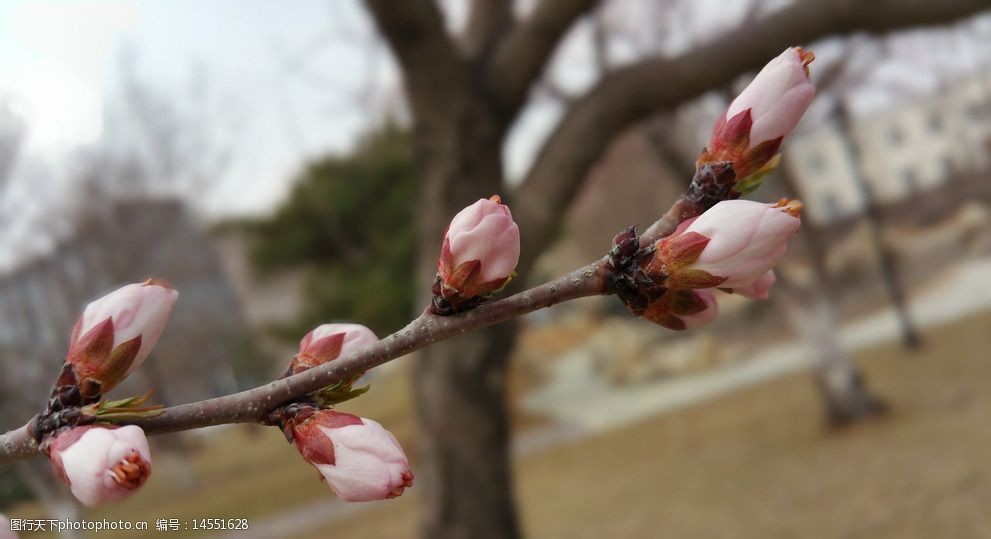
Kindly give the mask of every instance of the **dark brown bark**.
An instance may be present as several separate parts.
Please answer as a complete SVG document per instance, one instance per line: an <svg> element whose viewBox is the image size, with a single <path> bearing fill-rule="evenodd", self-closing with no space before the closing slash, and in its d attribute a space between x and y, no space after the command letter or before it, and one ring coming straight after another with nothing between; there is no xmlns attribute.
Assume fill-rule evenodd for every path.
<svg viewBox="0 0 991 539"><path fill-rule="evenodd" d="M419 434L422 463L417 479L423 487L423 538L510 538L520 536L515 512L509 458L509 429L506 408L506 374L509 357L515 343L516 323L504 324L438 344L423 352L414 375L421 430ZM502 177L500 148L504 128L483 102L474 100L444 131L446 153L432 152L430 141L423 141L419 149L422 167L426 171L420 207L424 218L419 221L421 263L419 273L423 291L429 291L445 229L451 218L461 209L479 199L500 192Z"/></svg>
<svg viewBox="0 0 991 539"><path fill-rule="evenodd" d="M529 18L517 22L495 50L493 60L484 74L486 85L498 99L504 111L514 114L520 110L530 89L543 72L562 39L577 20L597 6L601 0L540 0Z"/></svg>
<svg viewBox="0 0 991 539"><path fill-rule="evenodd" d="M511 26L513 22L512 5L511 0L472 0L468 20L460 41L460 47L465 56L477 62L485 62L502 36Z"/></svg>
<svg viewBox="0 0 991 539"><path fill-rule="evenodd" d="M509 447L509 417L506 411L506 377L508 362L516 339L517 323L507 322L474 334L459 337L432 348L420 358L414 377L421 428L420 445L424 458L417 473L417 480L424 496L423 537L476 539L520 537L520 531L515 509Z"/></svg>
<svg viewBox="0 0 991 539"><path fill-rule="evenodd" d="M423 501L423 536L434 538L502 538L519 536L511 482L505 376L509 356L515 341L515 324L506 324L434 346L421 355L414 379L421 429L421 466L417 478ZM501 149L509 116L495 107L488 94L467 78L467 62L444 37L431 36L428 29L441 27L438 13L423 2L412 2L401 18L393 12L394 2L367 2L403 67L407 95L414 113L415 147L421 175L418 228L420 261L418 272L423 291L429 291L444 231L453 214L476 200L502 191ZM499 24L485 25L476 18L482 15L476 11L472 25L486 33L462 42L467 54L484 56L491 40L502 31Z"/></svg>

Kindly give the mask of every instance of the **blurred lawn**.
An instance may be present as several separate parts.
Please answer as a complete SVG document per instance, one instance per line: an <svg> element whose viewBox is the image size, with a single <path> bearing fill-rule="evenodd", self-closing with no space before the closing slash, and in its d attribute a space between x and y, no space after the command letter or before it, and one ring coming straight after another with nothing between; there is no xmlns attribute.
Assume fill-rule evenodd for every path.
<svg viewBox="0 0 991 539"><path fill-rule="evenodd" d="M882 346L859 355L870 383L894 408L890 417L839 432L824 429L814 387L808 375L793 376L574 444L525 457L516 464L523 523L528 536L541 538L752 537L768 538L821 537L878 538L991 537L991 394L987 391L991 375L991 313L926 332L926 348L910 355L895 345ZM192 461L200 487L184 490L166 464L156 460L156 472L143 493L127 502L89 514L89 518L138 520L212 518L246 517L256 524L283 510L333 496L276 430L239 427L203 442ZM399 500L370 505L326 528L298 536L302 539L341 537L355 539L415 537L418 503L415 487ZM404 376L376 380L374 391L390 398L362 399L346 409L378 418L413 449L409 388ZM19 517L43 516L37 508L25 505L8 512ZM162 536L154 532L100 533L99 537L140 537Z"/></svg>
<svg viewBox="0 0 991 539"><path fill-rule="evenodd" d="M807 375L792 376L579 443L525 458L516 465L523 524L528 537L551 538L757 537L762 538L991 538L991 355L991 313L925 332L926 348L910 355L895 345L884 345L859 355L870 383L894 408L886 419L839 431L825 430L813 383ZM316 531L300 539L339 537L354 539L415 537L417 501L406 496L334 525L332 534Z"/></svg>

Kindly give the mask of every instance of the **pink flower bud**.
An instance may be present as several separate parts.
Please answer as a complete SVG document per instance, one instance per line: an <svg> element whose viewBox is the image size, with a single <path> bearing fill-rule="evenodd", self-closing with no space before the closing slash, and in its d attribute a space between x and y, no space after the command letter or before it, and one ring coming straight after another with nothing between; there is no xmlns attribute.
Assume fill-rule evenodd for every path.
<svg viewBox="0 0 991 539"><path fill-rule="evenodd" d="M346 356L356 351L374 344L379 341L378 337L367 327L357 324L339 323L335 324L324 324L311 331L301 340L299 352L296 357L292 360L291 367L294 374L335 359L340 356Z"/></svg>
<svg viewBox="0 0 991 539"><path fill-rule="evenodd" d="M49 448L49 457L57 473L70 487L72 493L83 504L92 507L123 499L143 485L151 474L151 462L148 442L142 429L134 425L115 428L88 426L74 428L55 437Z"/></svg>
<svg viewBox="0 0 991 539"><path fill-rule="evenodd" d="M738 180L743 180L765 165L776 154L782 143L796 126L815 95L815 87L810 83L808 66L815 57L812 53L793 46L767 64L758 74L751 83L730 105L726 113L717 120L709 147L703 154L700 162L732 161Z"/></svg>
<svg viewBox="0 0 991 539"><path fill-rule="evenodd" d="M88 305L73 329L67 360L73 366L83 395L89 397L108 392L142 363L148 356L162 334L172 309L178 297L178 292L158 281L150 280L143 283L126 285Z"/></svg>
<svg viewBox="0 0 991 539"><path fill-rule="evenodd" d="M9 519L4 515L0 513L0 539L18 539L17 535L11 528L11 523Z"/></svg>
<svg viewBox="0 0 991 539"><path fill-rule="evenodd" d="M715 319L718 315L718 305L713 293L708 289L690 290L669 289L658 299L648 305L641 317L670 329L677 330L690 329L704 325Z"/></svg>
<svg viewBox="0 0 991 539"><path fill-rule="evenodd" d="M768 300L770 290L776 282L776 276L773 270L770 270L749 286L733 288L732 292L754 300Z"/></svg>
<svg viewBox="0 0 991 539"><path fill-rule="evenodd" d="M666 278L665 285L670 288L709 288L713 287L734 288L750 286L763 277L777 262L785 252L788 242L797 232L800 225L801 202L783 199L773 205L744 200L732 200L720 202L698 217L685 223L672 235L656 243L656 254L646 267L647 273L655 278Z"/></svg>
<svg viewBox="0 0 991 539"><path fill-rule="evenodd" d="M309 463L315 466L337 495L345 501L370 501L394 498L402 494L405 488L413 486L413 476L406 456L395 437L375 421L349 414L326 410L316 412L294 427L293 438L299 452Z"/></svg>
<svg viewBox="0 0 991 539"><path fill-rule="evenodd" d="M508 207L502 203L497 194L489 199L481 199L457 214L451 222L445 236L438 264L438 282L441 289L435 288L435 295L450 299L467 299L488 295L502 288L512 277L520 256L520 243L519 230Z"/></svg>

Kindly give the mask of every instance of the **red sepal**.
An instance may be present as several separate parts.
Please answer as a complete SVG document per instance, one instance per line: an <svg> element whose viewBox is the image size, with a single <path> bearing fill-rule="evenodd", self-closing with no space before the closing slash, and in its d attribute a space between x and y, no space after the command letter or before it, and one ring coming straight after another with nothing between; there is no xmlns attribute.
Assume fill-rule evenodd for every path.
<svg viewBox="0 0 991 539"><path fill-rule="evenodd" d="M479 260L472 260L464 262L460 265L447 277L441 276L445 279L445 284L456 289L463 295L467 296L476 294L469 294L469 289L474 288L475 282L478 278L481 268L481 264Z"/></svg>
<svg viewBox="0 0 991 539"><path fill-rule="evenodd" d="M688 270L678 270L668 275L665 285L667 288L684 289L692 289L711 288L716 287L726 281L728 277L716 276L709 273L703 270L693 269Z"/></svg>
<svg viewBox="0 0 991 539"><path fill-rule="evenodd" d="M669 290L654 301L650 303L644 311L639 315L644 319L658 324L666 328L678 331L685 330L686 326L682 320L671 311L671 297L673 291Z"/></svg>
<svg viewBox="0 0 991 539"><path fill-rule="evenodd" d="M351 425L362 425L363 423L360 417L352 414L333 411L325 410L314 414L313 419L322 426L329 428L338 428Z"/></svg>
<svg viewBox="0 0 991 539"><path fill-rule="evenodd" d="M725 123L721 131L717 133L714 132L711 145L714 152L725 148L729 149L746 148L749 143L750 131L753 123L751 109L748 108L736 114Z"/></svg>
<svg viewBox="0 0 991 539"><path fill-rule="evenodd" d="M92 328L71 345L66 360L71 364L84 366L95 366L106 360L110 354L113 346L114 332L112 318L108 318ZM78 333L77 329L74 333Z"/></svg>
<svg viewBox="0 0 991 539"><path fill-rule="evenodd" d="M347 333L341 332L308 342L303 349L298 355L294 357L290 365L294 375L305 370L325 363L337 358L340 354Z"/></svg>
<svg viewBox="0 0 991 539"><path fill-rule="evenodd" d="M671 311L677 315L688 316L697 314L707 309L709 306L698 294L691 290L669 290L667 295L671 297L669 301Z"/></svg>
<svg viewBox="0 0 991 539"><path fill-rule="evenodd" d="M101 391L107 392L119 383L125 378L133 363L141 347L142 339L140 335L115 347L105 363L97 370L101 384Z"/></svg>
<svg viewBox="0 0 991 539"><path fill-rule="evenodd" d="M693 231L683 233L676 236L669 236L658 241L655 258L651 261L650 266L655 266L655 260L661 264L663 273L669 274L697 260L699 256L710 241L708 237ZM652 273L653 267L648 267L648 274Z"/></svg>
<svg viewBox="0 0 991 539"><path fill-rule="evenodd" d="M306 461L314 465L335 465L335 454L332 440L320 430L318 422L311 415L311 418L294 427L293 435L296 448Z"/></svg>
<svg viewBox="0 0 991 539"><path fill-rule="evenodd" d="M782 144L783 137L779 137L774 139L761 142L752 148L746 151L739 163L734 163L737 174L738 181L742 181L769 161L776 155Z"/></svg>
<svg viewBox="0 0 991 539"><path fill-rule="evenodd" d="M690 316L704 311L708 306L702 298L692 290L673 290L669 289L659 298L650 304L640 316L645 319L673 330L680 331L686 329L686 325L681 316Z"/></svg>

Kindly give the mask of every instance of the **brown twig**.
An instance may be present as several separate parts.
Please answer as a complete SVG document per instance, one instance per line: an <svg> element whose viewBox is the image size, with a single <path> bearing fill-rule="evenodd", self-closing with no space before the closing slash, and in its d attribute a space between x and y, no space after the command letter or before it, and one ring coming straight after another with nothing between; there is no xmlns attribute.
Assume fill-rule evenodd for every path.
<svg viewBox="0 0 991 539"><path fill-rule="evenodd" d="M438 316L424 312L404 328L369 347L298 374L238 393L163 409L161 415L119 422L141 426L149 435L196 429L220 424L241 423L264 423L271 411L284 404L342 380L352 379L373 368L445 339L499 323L534 311L579 298L610 293L604 285L604 267L607 259L604 257L564 276L511 296L483 304L469 311L451 316ZM40 450L31 435L32 420L29 424L0 436L0 464L40 454ZM696 215L704 209L683 196L641 238L641 244L646 245L671 233L681 221Z"/></svg>

